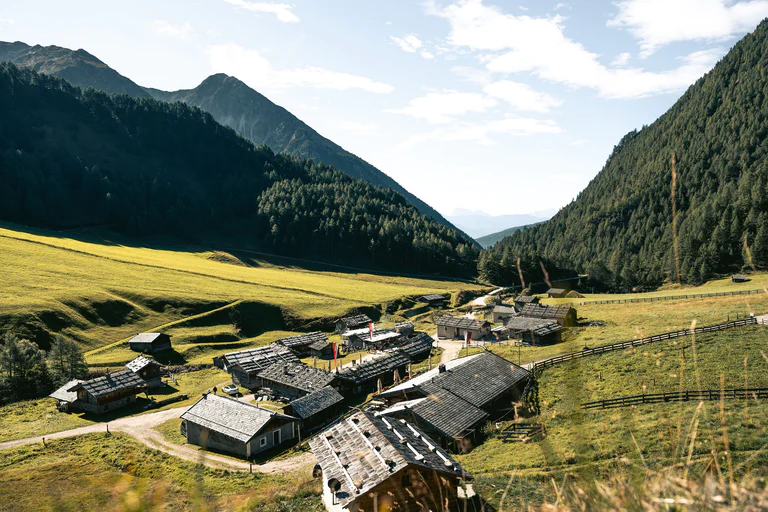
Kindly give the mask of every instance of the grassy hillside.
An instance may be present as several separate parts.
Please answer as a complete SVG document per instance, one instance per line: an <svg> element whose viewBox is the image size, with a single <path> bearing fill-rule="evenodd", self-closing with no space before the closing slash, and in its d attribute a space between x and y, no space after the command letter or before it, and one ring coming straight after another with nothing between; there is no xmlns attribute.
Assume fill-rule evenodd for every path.
<svg viewBox="0 0 768 512"><path fill-rule="evenodd" d="M531 224L513 227L494 233L477 238L476 240L482 247L487 249L506 237L511 235L519 231L529 228L538 224L537 222L536 224Z"/></svg>
<svg viewBox="0 0 768 512"><path fill-rule="evenodd" d="M0 293L0 332L15 330L47 347L51 335L59 333L76 340L88 351L118 344L87 357L95 364L119 362L130 356L118 343L141 331L166 331L172 334L182 360L209 361L213 355L245 346L263 344L297 329L328 328L334 318L348 311L364 310L377 317L383 315L381 304L407 296L478 288L470 284L354 273L308 271L271 265L266 261L245 258L222 258L222 253L182 247L141 246L119 237L109 240L42 231L21 230L18 226L0 227L0 253L6 278Z"/></svg>

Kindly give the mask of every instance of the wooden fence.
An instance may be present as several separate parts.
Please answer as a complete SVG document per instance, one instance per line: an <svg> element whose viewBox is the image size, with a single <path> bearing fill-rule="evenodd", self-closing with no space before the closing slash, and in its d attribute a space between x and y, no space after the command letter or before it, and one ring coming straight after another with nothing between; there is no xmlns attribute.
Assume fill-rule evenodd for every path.
<svg viewBox="0 0 768 512"><path fill-rule="evenodd" d="M640 404L646 404L688 401L716 401L722 399L763 399L768 398L768 388L743 388L741 389L729 389L689 390L637 395L600 400L581 404L582 409L605 409L630 406Z"/></svg>
<svg viewBox="0 0 768 512"><path fill-rule="evenodd" d="M581 351L569 353L536 362L531 367L532 371L536 372L560 363L598 354L635 347L657 342L695 334L706 333L757 324L758 322L755 317L749 317L744 319L690 329L686 329L657 335L640 339L623 342L591 348L586 348Z"/></svg>
<svg viewBox="0 0 768 512"><path fill-rule="evenodd" d="M745 290L726 292L718 292L683 295L651 297L637 298L619 299L592 301L586 301L579 303L579 305L610 304L638 303L647 302L652 302L672 300L716 297L742 295L748 295L765 293L766 289L755 289L751 290Z"/></svg>

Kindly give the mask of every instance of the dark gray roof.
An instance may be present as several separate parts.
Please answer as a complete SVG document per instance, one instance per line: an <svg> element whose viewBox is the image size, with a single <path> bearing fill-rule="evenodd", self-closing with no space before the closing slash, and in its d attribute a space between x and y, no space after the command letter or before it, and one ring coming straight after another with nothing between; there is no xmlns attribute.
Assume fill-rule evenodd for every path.
<svg viewBox="0 0 768 512"><path fill-rule="evenodd" d="M324 333L320 332L312 332L310 333L287 337L279 339L274 342L289 348L295 349L296 348L307 347L319 341L327 341L328 339Z"/></svg>
<svg viewBox="0 0 768 512"><path fill-rule="evenodd" d="M371 414L367 412L359 412L337 423L310 441L310 446L322 469L324 480L336 479L340 484L340 490L335 493L339 503L343 508L408 466L423 468L465 479L472 479L451 456L415 426L404 421Z"/></svg>
<svg viewBox="0 0 768 512"><path fill-rule="evenodd" d="M563 319L567 317L572 308L568 304L554 305L526 304L520 313L521 316L526 316L536 318L546 318Z"/></svg>
<svg viewBox="0 0 768 512"><path fill-rule="evenodd" d="M539 298L535 296L529 295L520 295L516 297L515 296L514 302L518 303L535 303L539 301Z"/></svg>
<svg viewBox="0 0 768 512"><path fill-rule="evenodd" d="M162 364L153 359L142 356L138 356L138 357L126 364L126 368L134 372L137 372L150 365L155 365L161 368Z"/></svg>
<svg viewBox="0 0 768 512"><path fill-rule="evenodd" d="M223 358L227 367L240 363L250 362L254 363L256 369L263 369L274 363L279 361L288 362L297 362L299 358L290 350L284 346L273 343L272 344L262 347L224 354Z"/></svg>
<svg viewBox="0 0 768 512"><path fill-rule="evenodd" d="M147 384L137 375L132 370L124 370L79 383L68 389L68 391L74 391L81 388L85 390L87 393L96 398L117 392L135 389L136 391L146 388Z"/></svg>
<svg viewBox="0 0 768 512"><path fill-rule="evenodd" d="M278 362L259 373L259 377L263 379L285 385L310 393L329 385L335 378L335 374L300 363L282 363Z"/></svg>
<svg viewBox="0 0 768 512"><path fill-rule="evenodd" d="M71 403L77 399L77 395L76 391L68 391L78 384L84 382L83 380L75 379L68 382L55 391L48 396L60 401Z"/></svg>
<svg viewBox="0 0 768 512"><path fill-rule="evenodd" d="M406 365L410 362L410 358L404 352L398 351L388 352L384 355L376 358L368 360L356 365L345 367L338 371L338 376L342 379L355 384L366 382L384 375Z"/></svg>
<svg viewBox="0 0 768 512"><path fill-rule="evenodd" d="M419 356L430 352L434 341L431 336L425 333L419 333L419 334L399 345L389 350L398 350L406 354L409 358L413 359Z"/></svg>
<svg viewBox="0 0 768 512"><path fill-rule="evenodd" d="M445 436L451 438L460 437L468 431L474 428L488 417L488 413L452 393L434 385L425 385L423 389L429 393L427 399L418 402L411 408L412 412L421 420L429 424Z"/></svg>
<svg viewBox="0 0 768 512"><path fill-rule="evenodd" d="M561 294L566 292L566 290L562 288L551 288L546 292L549 294Z"/></svg>
<svg viewBox="0 0 768 512"><path fill-rule="evenodd" d="M289 404L293 415L297 416L298 418L305 419L323 411L343 401L343 397L334 387L326 386L303 397L296 399Z"/></svg>
<svg viewBox="0 0 768 512"><path fill-rule="evenodd" d="M128 343L135 344L151 344L156 341L162 336L162 333L140 333L130 339Z"/></svg>
<svg viewBox="0 0 768 512"><path fill-rule="evenodd" d="M289 416L281 414L230 398L211 394L207 394L182 414L181 418L238 440L245 443L249 441L256 435L274 418L293 419Z"/></svg>
<svg viewBox="0 0 768 512"><path fill-rule="evenodd" d="M307 347L312 350L317 350L321 351L326 349L330 344L327 340L318 340Z"/></svg>
<svg viewBox="0 0 768 512"><path fill-rule="evenodd" d="M362 314L352 316L340 318L337 322L341 322L348 328L352 328L367 324L372 321L366 314Z"/></svg>
<svg viewBox="0 0 768 512"><path fill-rule="evenodd" d="M408 330L413 331L415 328L415 324L412 322L401 322L403 323L399 323L394 326L394 330L400 332L404 330Z"/></svg>
<svg viewBox="0 0 768 512"><path fill-rule="evenodd" d="M556 321L547 319L519 316L514 316L506 319L505 324L511 331L520 332L528 332L532 331L541 336L557 332L563 329Z"/></svg>
<svg viewBox="0 0 768 512"><path fill-rule="evenodd" d="M494 307L493 312L496 313L505 313L514 314L516 313L516 309L514 307L499 305L498 305Z"/></svg>
<svg viewBox="0 0 768 512"><path fill-rule="evenodd" d="M439 326L455 327L459 328L473 330L481 329L488 322L482 322L471 318L463 317L455 317L448 315L443 315L434 323Z"/></svg>
<svg viewBox="0 0 768 512"><path fill-rule="evenodd" d="M445 295L435 294L426 294L428 295L424 295L419 299L425 302L430 302L434 301L445 300Z"/></svg>

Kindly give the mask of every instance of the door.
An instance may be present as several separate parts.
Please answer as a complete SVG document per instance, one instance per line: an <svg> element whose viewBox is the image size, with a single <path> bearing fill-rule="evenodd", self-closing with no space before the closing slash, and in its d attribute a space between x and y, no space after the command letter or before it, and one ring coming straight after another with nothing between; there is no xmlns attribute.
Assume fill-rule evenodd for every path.
<svg viewBox="0 0 768 512"><path fill-rule="evenodd" d="M273 443L275 446L280 444L281 442L281 432L278 428L278 430L273 431Z"/></svg>

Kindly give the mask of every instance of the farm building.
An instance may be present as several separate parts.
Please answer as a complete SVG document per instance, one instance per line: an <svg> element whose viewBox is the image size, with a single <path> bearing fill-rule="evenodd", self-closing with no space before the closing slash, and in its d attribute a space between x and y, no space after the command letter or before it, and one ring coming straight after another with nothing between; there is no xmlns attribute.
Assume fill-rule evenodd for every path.
<svg viewBox="0 0 768 512"><path fill-rule="evenodd" d="M135 401L137 395L147 389L147 384L133 371L127 369L121 371L78 383L70 387L67 391L76 393L77 399L73 404L77 409L98 414L123 407Z"/></svg>
<svg viewBox="0 0 768 512"><path fill-rule="evenodd" d="M558 305L551 305L529 304L523 308L519 315L526 317L545 319L555 321L560 325L564 327L574 326L577 322L577 313L575 309L566 304Z"/></svg>
<svg viewBox="0 0 768 512"><path fill-rule="evenodd" d="M432 307L440 307L444 306L446 299L445 295L435 294L426 294L428 295L421 296L419 301L427 304Z"/></svg>
<svg viewBox="0 0 768 512"><path fill-rule="evenodd" d="M464 339L467 332L471 333L472 340L479 340L490 334L490 323L486 321L481 321L470 318L462 317L455 317L447 315L443 315L436 321L437 329L438 339Z"/></svg>
<svg viewBox="0 0 768 512"><path fill-rule="evenodd" d="M73 388L78 384L82 384L83 380L76 379L68 382L49 395L49 397L55 399L57 407L60 411L71 412L78 410L76 405L74 405L77 399L77 391L68 391Z"/></svg>
<svg viewBox="0 0 768 512"><path fill-rule="evenodd" d="M349 330L361 329L367 326L372 321L366 314L361 314L353 316L338 319L335 324L335 329L337 333L342 334Z"/></svg>
<svg viewBox="0 0 768 512"><path fill-rule="evenodd" d="M257 380L260 388L268 388L277 396L291 399L302 397L322 388L334 384L336 379L336 374L309 366L299 362L300 363L276 363L259 373Z"/></svg>
<svg viewBox="0 0 768 512"><path fill-rule="evenodd" d="M322 478L323 501L328 511L372 511L387 510L410 511L432 510L437 511L456 511L464 509L461 485L472 478L450 455L434 445L427 436L414 425L367 412L359 412L334 425L310 441L310 446L318 462L315 473Z"/></svg>
<svg viewBox="0 0 768 512"><path fill-rule="evenodd" d="M214 366L229 372L231 367L238 363L249 361L255 362L257 366L265 368L274 362L297 362L298 358L291 350L281 345L273 343L272 344L262 347L224 354L224 355L213 359Z"/></svg>
<svg viewBox="0 0 768 512"><path fill-rule="evenodd" d="M387 386L400 379L404 376L408 366L411 361L408 355L398 350L394 350L357 364L339 369L337 373L339 380L339 390L346 396L354 394L374 392L378 389L379 383L383 386Z"/></svg>
<svg viewBox="0 0 768 512"><path fill-rule="evenodd" d="M265 409L232 398L205 393L202 398L181 415L182 421L182 431L185 435L188 443L200 446L206 449L230 454L247 459L258 453L287 442L295 438L296 418Z"/></svg>
<svg viewBox="0 0 768 512"><path fill-rule="evenodd" d="M313 332L304 334L282 338L275 341L275 343L290 349L300 354L308 354L310 350L309 346L318 342L327 342L328 340L327 336L321 332Z"/></svg>
<svg viewBox="0 0 768 512"><path fill-rule="evenodd" d="M394 329L387 328L383 329L375 329L371 332L368 328L347 331L342 337L342 342L344 349L347 353L356 351L367 350L381 350L394 344L402 339L402 335Z"/></svg>
<svg viewBox="0 0 768 512"><path fill-rule="evenodd" d="M139 356L125 365L127 368L132 371L145 381L149 388L161 387L163 386L162 377L163 373L162 372L163 365L153 359L143 356Z"/></svg>
<svg viewBox="0 0 768 512"><path fill-rule="evenodd" d="M514 298L514 305L518 311L522 310L527 304L539 304L539 297L530 295L520 295Z"/></svg>
<svg viewBox="0 0 768 512"><path fill-rule="evenodd" d="M317 427L326 424L336 417L340 411L344 398L335 388L328 386L311 393L305 396L292 401L284 408L284 412L289 415L299 419L303 434L305 434Z"/></svg>
<svg viewBox="0 0 768 512"><path fill-rule="evenodd" d="M130 349L137 352L152 354L172 349L170 337L169 335L162 333L139 333L128 341Z"/></svg>
<svg viewBox="0 0 768 512"><path fill-rule="evenodd" d="M549 298L565 298L568 292L568 290L563 288L551 288L546 291Z"/></svg>
<svg viewBox="0 0 768 512"><path fill-rule="evenodd" d="M395 325L394 328L395 331L402 335L408 336L412 336L415 331L415 325L411 322L403 322Z"/></svg>
<svg viewBox="0 0 768 512"><path fill-rule="evenodd" d="M333 348L331 344L327 340L325 341L320 340L313 343L308 347L310 356L311 356L323 359L330 359L333 355Z"/></svg>
<svg viewBox="0 0 768 512"><path fill-rule="evenodd" d="M747 282L748 280L746 275L742 274L735 274L731 276L732 282L737 283Z"/></svg>
<svg viewBox="0 0 768 512"><path fill-rule="evenodd" d="M516 308L502 305L498 305L493 308L492 314L492 323L502 323L508 318L517 314Z"/></svg>
<svg viewBox="0 0 768 512"><path fill-rule="evenodd" d="M494 341L501 341L509 339L510 335L510 331L509 328L503 325L499 325L501 326L496 326L491 329L491 336Z"/></svg>
<svg viewBox="0 0 768 512"><path fill-rule="evenodd" d="M405 418L415 422L447 448L460 452L466 452L481 441L481 427L487 421L506 415L513 419L514 403L520 400L531 378L530 372L490 352L486 352L450 361L377 395L377 399L384 400L391 408L381 413L399 418Z"/></svg>
<svg viewBox="0 0 768 512"><path fill-rule="evenodd" d="M421 333L390 349L392 351L398 351L406 354L412 362L418 362L427 358L431 352L434 340L427 333Z"/></svg>
<svg viewBox="0 0 768 512"><path fill-rule="evenodd" d="M508 319L505 324L510 331L510 335L521 339L527 343L540 346L548 344L559 343L561 340L561 332L564 328L553 320L520 316L516 316Z"/></svg>

